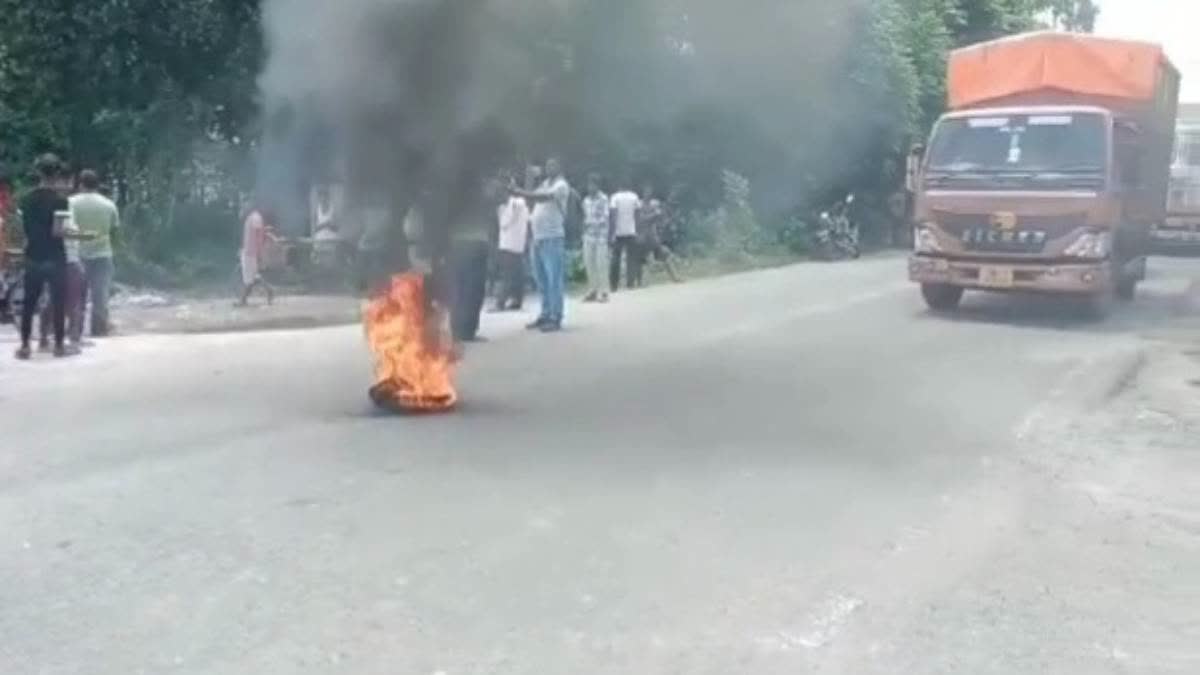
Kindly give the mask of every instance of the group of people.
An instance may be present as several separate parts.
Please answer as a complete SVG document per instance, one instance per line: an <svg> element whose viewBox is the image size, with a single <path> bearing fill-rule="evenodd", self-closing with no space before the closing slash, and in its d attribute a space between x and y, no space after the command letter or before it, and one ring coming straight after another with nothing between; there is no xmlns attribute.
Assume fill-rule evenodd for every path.
<svg viewBox="0 0 1200 675"><path fill-rule="evenodd" d="M676 282L680 281L674 262L674 255L663 240L667 216L663 203L656 196L652 186L647 185L641 195L631 189L622 189L609 196L603 191L601 177L594 175L589 178L588 192L583 201L584 220L583 239L584 258L588 281L588 292L583 301L607 302L610 294L619 287L622 265L624 259L626 287L631 289L643 286L645 264L652 259L662 263L671 279Z"/></svg>
<svg viewBox="0 0 1200 675"><path fill-rule="evenodd" d="M607 303L619 287L623 262L627 289L643 285L645 264L651 258L663 263L672 280L679 281L673 254L663 240L667 211L648 186L641 195L628 187L607 195L600 175L589 176L586 194L580 198L566 178L559 160L550 158L543 167L528 167L521 185L509 174L493 182L487 192L495 204L496 279L493 312L517 311L523 307L529 268L541 298L541 311L528 329L551 333L563 329L567 275L567 226L573 207L580 209L583 255L588 287L583 302ZM456 294L451 322L457 340L478 341L479 317L486 299L486 275L488 250L477 235L456 240L454 262Z"/></svg>
<svg viewBox="0 0 1200 675"><path fill-rule="evenodd" d="M35 162L36 185L16 200L15 209L6 209L0 216L0 242L6 241L2 227L10 223L10 216L16 215L24 234L23 269L23 302L19 319L20 344L14 356L23 360L31 359L34 317L41 313L41 348L61 357L77 354L82 346L87 305L91 305L90 325L92 337L103 337L110 333L109 302L114 271L113 256L113 238L120 224L119 212L115 204L101 193L100 179L95 171L85 169L75 175L57 156L46 154ZM49 303L42 307L43 294L48 291Z"/></svg>

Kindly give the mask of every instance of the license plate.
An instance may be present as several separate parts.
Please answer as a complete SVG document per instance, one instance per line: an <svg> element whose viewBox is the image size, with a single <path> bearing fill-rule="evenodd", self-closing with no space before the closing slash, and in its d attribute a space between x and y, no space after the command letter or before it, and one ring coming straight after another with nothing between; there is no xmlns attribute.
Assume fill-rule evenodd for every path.
<svg viewBox="0 0 1200 675"><path fill-rule="evenodd" d="M979 281L981 285L989 287L1000 288L1009 288L1013 286L1014 282L1014 272L1012 268L1002 267L981 267L979 275Z"/></svg>

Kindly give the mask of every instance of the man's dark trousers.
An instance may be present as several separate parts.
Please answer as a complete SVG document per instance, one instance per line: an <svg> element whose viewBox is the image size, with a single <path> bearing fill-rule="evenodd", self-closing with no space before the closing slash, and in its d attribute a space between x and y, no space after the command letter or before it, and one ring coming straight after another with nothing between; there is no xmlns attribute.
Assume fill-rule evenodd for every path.
<svg viewBox="0 0 1200 675"><path fill-rule="evenodd" d="M488 269L489 245L486 241L463 240L454 243L451 258L454 279L454 299L451 318L452 331L456 340L471 340L477 337L481 314L486 295L486 286Z"/></svg>

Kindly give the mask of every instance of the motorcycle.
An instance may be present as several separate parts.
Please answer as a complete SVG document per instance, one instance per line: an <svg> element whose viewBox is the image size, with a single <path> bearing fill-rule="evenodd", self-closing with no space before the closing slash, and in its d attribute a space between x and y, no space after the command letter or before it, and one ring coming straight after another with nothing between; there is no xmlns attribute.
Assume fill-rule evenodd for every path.
<svg viewBox="0 0 1200 675"><path fill-rule="evenodd" d="M819 214L818 225L812 236L812 249L816 257L825 260L857 259L861 254L858 226L850 218L849 209L856 199L852 192L845 199L840 201L830 209Z"/></svg>

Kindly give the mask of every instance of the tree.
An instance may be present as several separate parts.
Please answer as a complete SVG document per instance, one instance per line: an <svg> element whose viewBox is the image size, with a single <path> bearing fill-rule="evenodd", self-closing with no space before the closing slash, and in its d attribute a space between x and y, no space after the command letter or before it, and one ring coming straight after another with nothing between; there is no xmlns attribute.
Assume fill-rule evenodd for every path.
<svg viewBox="0 0 1200 675"><path fill-rule="evenodd" d="M235 147L256 113L255 81L261 58L257 0L96 0L87 4L67 0L0 0L0 95L7 105L0 108L0 159L11 166L28 167L34 154L54 150L76 167L90 166L105 175L128 213L131 242L144 250L168 250L179 233L175 223L176 203L192 194L211 194L227 171L214 170L213 161L236 161L236 153L214 152L214 144Z"/></svg>
<svg viewBox="0 0 1200 675"><path fill-rule="evenodd" d="M1049 7L1054 23L1060 28L1067 31L1093 33L1100 9L1095 0L1050 0Z"/></svg>
<svg viewBox="0 0 1200 675"><path fill-rule="evenodd" d="M252 0L203 0L196 2L161 0L104 0L83 4L67 0L43 0L34 4L18 0L0 0L0 10L7 19L0 28L0 89L6 101L21 101L20 107L0 122L5 138L19 139L15 146L2 149L6 155L48 149L61 151L84 163L112 168L116 158L124 153L144 154L179 122L204 133L237 134L254 113L252 102L260 51L257 41L257 4Z"/></svg>

